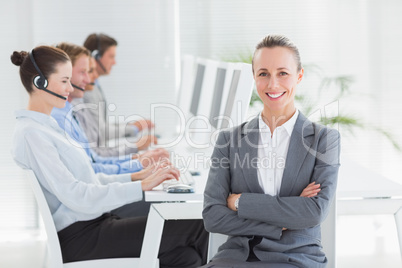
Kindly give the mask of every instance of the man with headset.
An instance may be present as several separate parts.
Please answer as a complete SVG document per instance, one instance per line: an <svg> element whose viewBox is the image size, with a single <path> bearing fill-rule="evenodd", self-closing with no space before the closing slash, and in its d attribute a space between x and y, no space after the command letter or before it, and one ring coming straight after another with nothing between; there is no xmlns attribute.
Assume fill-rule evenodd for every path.
<svg viewBox="0 0 402 268"><path fill-rule="evenodd" d="M93 148L98 154L105 156L118 156L136 152L147 149L151 144L157 142L156 137L151 135L144 135L134 144L127 142L127 137L133 137L143 130L149 129L154 126L152 122L144 119L127 124L111 123L107 121L107 101L98 80L96 80L93 91L85 93L83 101L88 107L78 110L76 116L83 127L90 142L96 142L97 147ZM97 64L96 70L100 76L108 75L116 62L115 60L117 41L111 37L104 34L94 34L88 36L84 43L84 47L91 51L92 55L95 59ZM110 147L108 146L109 140L116 140L119 145Z"/></svg>

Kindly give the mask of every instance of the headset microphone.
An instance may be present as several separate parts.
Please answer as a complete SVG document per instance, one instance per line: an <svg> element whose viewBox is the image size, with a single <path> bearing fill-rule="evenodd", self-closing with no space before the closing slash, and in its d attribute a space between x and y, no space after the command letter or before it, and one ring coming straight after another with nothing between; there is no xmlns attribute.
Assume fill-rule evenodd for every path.
<svg viewBox="0 0 402 268"><path fill-rule="evenodd" d="M36 76L35 76L33 80L33 84L39 89L44 91L55 96L64 100L67 100L67 98L63 96L53 92L47 89L48 83L48 81L39 68L36 62L35 61L33 54L34 50L32 48L32 50L29 54L30 59L38 73L40 74Z"/></svg>
<svg viewBox="0 0 402 268"><path fill-rule="evenodd" d="M99 34L96 34L96 37L97 49L92 52L92 55L93 57L97 62L101 68L104 72L105 73L107 73L107 71L103 64L101 63L100 59L102 55L101 54L101 49Z"/></svg>
<svg viewBox="0 0 402 268"><path fill-rule="evenodd" d="M72 83L71 84L73 87L82 91L85 91L85 89L77 86L78 85L76 85Z"/></svg>
<svg viewBox="0 0 402 268"><path fill-rule="evenodd" d="M102 64L100 60L101 56L99 50L94 50L92 53L93 58L94 58L104 72L105 73L107 73L107 71L103 64Z"/></svg>

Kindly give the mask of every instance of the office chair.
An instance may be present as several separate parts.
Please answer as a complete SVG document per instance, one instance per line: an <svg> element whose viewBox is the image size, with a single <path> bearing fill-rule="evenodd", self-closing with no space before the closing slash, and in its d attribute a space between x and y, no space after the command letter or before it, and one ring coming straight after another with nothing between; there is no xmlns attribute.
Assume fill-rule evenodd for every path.
<svg viewBox="0 0 402 268"><path fill-rule="evenodd" d="M47 236L47 245L48 267L51 268L108 268L112 267L125 268L131 268L140 267L140 258L116 258L93 260L81 261L66 263L62 263L62 255L57 233L51 213L40 185L33 171L28 169L25 172L35 196L44 224ZM157 260L155 268L159 268L159 264Z"/></svg>

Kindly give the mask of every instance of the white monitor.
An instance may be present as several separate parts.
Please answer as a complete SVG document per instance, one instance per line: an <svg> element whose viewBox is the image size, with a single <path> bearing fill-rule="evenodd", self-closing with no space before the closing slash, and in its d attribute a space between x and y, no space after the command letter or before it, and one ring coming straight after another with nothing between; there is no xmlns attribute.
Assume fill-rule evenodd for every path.
<svg viewBox="0 0 402 268"><path fill-rule="evenodd" d="M192 92L192 97L190 105L189 110L192 115L197 115L200 97L203 83L204 76L206 65L203 63L197 63L196 73Z"/></svg>
<svg viewBox="0 0 402 268"><path fill-rule="evenodd" d="M236 65L235 63L225 62L220 62L218 66L213 98L212 103L211 110L209 115L211 126L215 129L220 129L220 127L224 113L226 102L225 100L228 98L229 93L233 74L234 68Z"/></svg>
<svg viewBox="0 0 402 268"><path fill-rule="evenodd" d="M221 66L217 67L217 71L214 88L209 115L209 121L212 126L216 129L218 128L218 124L219 120L218 119L220 115L221 110L221 106L224 88L227 70L228 69Z"/></svg>
<svg viewBox="0 0 402 268"><path fill-rule="evenodd" d="M221 101L223 101L222 106L224 106L223 117L219 126L220 129L223 129L239 125L246 120L246 118L253 89L254 85L254 81L252 71L251 64L241 63L236 63L234 68L228 93L226 98Z"/></svg>
<svg viewBox="0 0 402 268"><path fill-rule="evenodd" d="M177 104L178 108L182 111L185 116L187 116L190 109L190 105L192 97L194 83L196 67L195 57L191 55L183 55L181 59L180 86L177 100Z"/></svg>
<svg viewBox="0 0 402 268"><path fill-rule="evenodd" d="M208 116L210 111L210 107L213 93L216 76L216 72L218 64L218 62L213 60L207 59L203 59L199 58L197 61L197 70L193 90L193 92L190 109L190 113L195 116Z"/></svg>
<svg viewBox="0 0 402 268"><path fill-rule="evenodd" d="M215 99L216 93L215 93L218 71L218 67L221 63L220 62L208 59L203 59L199 58L197 61L197 70L194 83L193 94L190 107L190 112L191 116L187 122L187 130L194 144L206 144L210 139L211 134L210 113L216 103ZM222 69L219 73L218 80L224 83L224 78L222 78ZM219 102L219 111L221 102ZM222 94L217 93L218 95Z"/></svg>

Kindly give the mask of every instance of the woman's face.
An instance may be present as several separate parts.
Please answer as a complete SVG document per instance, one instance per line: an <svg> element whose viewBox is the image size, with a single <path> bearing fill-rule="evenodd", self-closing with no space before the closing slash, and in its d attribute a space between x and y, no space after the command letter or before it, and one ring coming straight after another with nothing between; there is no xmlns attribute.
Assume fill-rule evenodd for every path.
<svg viewBox="0 0 402 268"><path fill-rule="evenodd" d="M258 94L264 104L264 109L268 109L272 114L288 116L294 113L294 98L297 84L299 84L303 76L303 70L298 71L294 54L290 49L282 47L275 47L271 48L263 48L256 51L253 63L254 73L254 77Z"/></svg>
<svg viewBox="0 0 402 268"><path fill-rule="evenodd" d="M88 73L89 67L89 56L85 55L81 55L81 56L77 58L72 69L72 74L71 83L81 88L85 89L86 86L90 81ZM70 99L77 98L83 98L84 94L85 93L81 90L74 88L74 90L70 95Z"/></svg>
<svg viewBox="0 0 402 268"><path fill-rule="evenodd" d="M88 72L90 81L85 88L86 91L90 91L93 90L95 81L99 76L99 75L96 69L96 61L92 56L89 60L89 70Z"/></svg>
<svg viewBox="0 0 402 268"><path fill-rule="evenodd" d="M56 65L56 72L52 74L48 77L48 83L47 90L54 92L67 98L72 91L73 93L73 88L70 82L72 75L72 66L70 60L64 63L60 63ZM62 108L65 106L66 100L62 100L61 98L54 96L43 91L38 91L42 93L42 96L51 108L52 107Z"/></svg>

